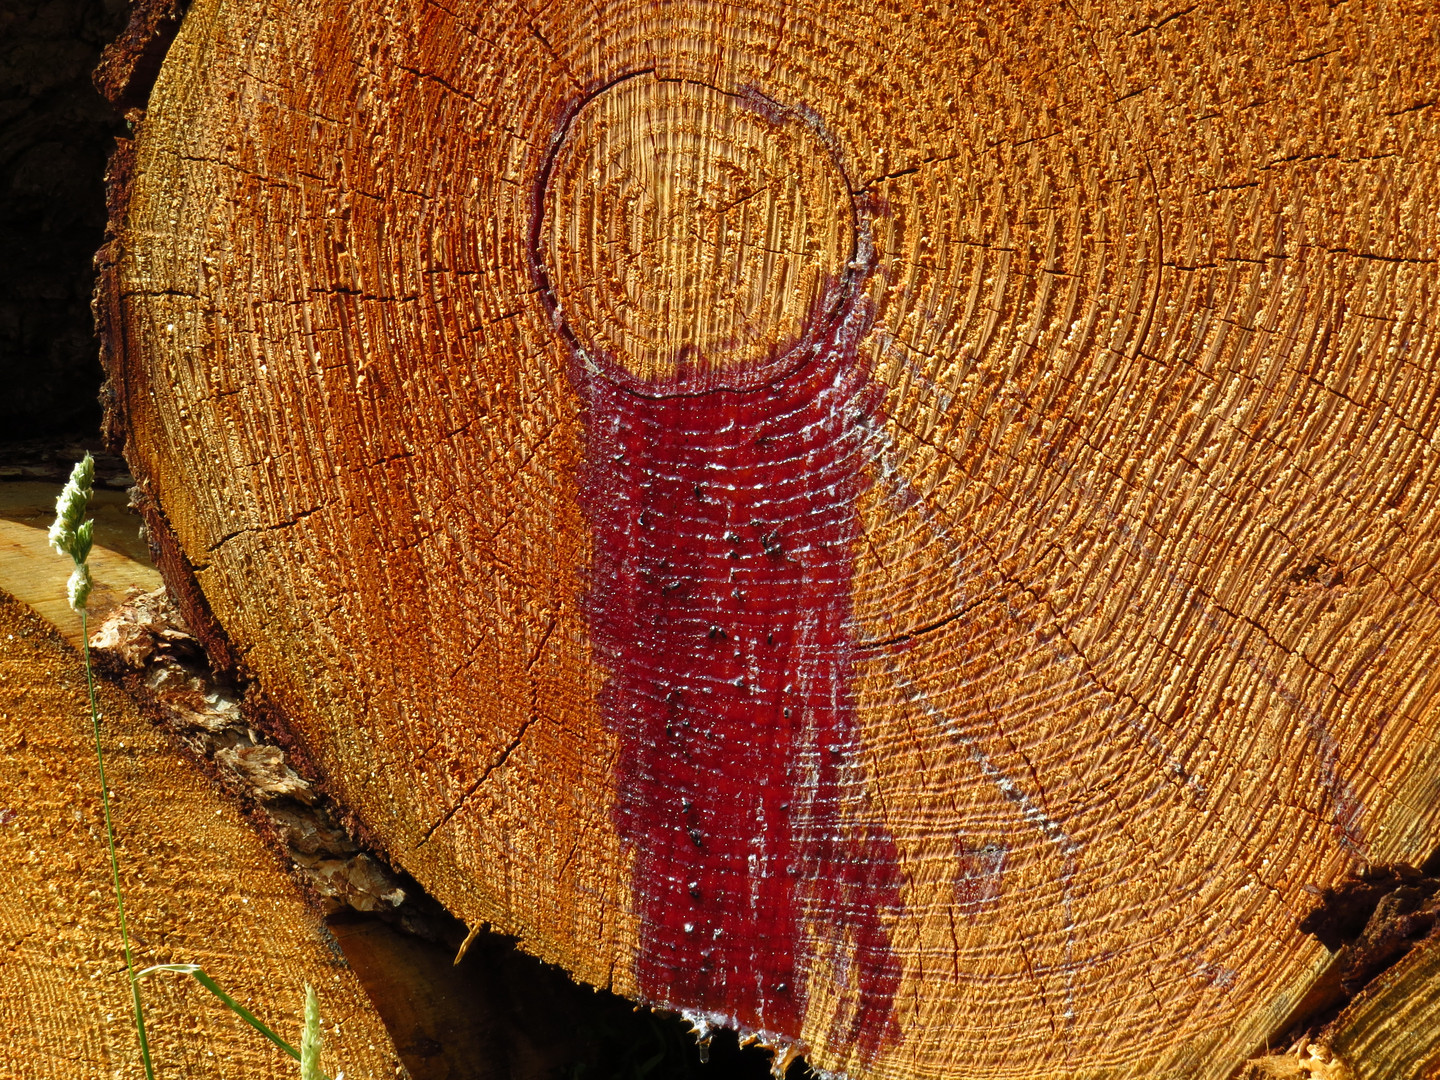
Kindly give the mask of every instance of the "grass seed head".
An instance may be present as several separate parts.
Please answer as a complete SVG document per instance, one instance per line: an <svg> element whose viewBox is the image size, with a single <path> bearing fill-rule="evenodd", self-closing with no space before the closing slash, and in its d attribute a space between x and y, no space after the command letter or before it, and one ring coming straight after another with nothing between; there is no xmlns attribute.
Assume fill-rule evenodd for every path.
<svg viewBox="0 0 1440 1080"><path fill-rule="evenodd" d="M73 467L70 477L57 499L56 506L56 519L49 532L49 541L58 553L75 555L75 542L90 500L93 494L94 472L94 459L88 451L84 458ZM78 557L76 561L83 561L83 557Z"/></svg>
<svg viewBox="0 0 1440 1080"><path fill-rule="evenodd" d="M67 593L70 605L74 611L79 612L86 608L93 583L88 563L78 563L67 582Z"/></svg>
<svg viewBox="0 0 1440 1080"><path fill-rule="evenodd" d="M76 566L66 585L70 605L77 613L85 609L93 583L88 565L88 559L93 543L94 520L84 520L93 491L94 475L94 459L88 451L84 458L73 467L70 477L57 499L55 520L48 533L49 544L60 554L68 554Z"/></svg>
<svg viewBox="0 0 1440 1080"><path fill-rule="evenodd" d="M301 1080L325 1080L320 1068L320 1054L322 1047L322 1038L318 998L312 985L306 984L305 990L304 1021L301 1045Z"/></svg>

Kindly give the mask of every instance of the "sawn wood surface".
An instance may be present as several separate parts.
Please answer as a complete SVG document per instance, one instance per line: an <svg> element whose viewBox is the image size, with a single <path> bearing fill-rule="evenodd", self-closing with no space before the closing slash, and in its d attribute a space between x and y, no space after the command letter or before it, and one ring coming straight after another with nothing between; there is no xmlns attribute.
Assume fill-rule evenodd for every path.
<svg viewBox="0 0 1440 1080"><path fill-rule="evenodd" d="M579 978L798 1050L823 1070L879 1078L1225 1078L1272 1036L1328 959L1298 925L1326 889L1363 864L1422 863L1440 841L1437 259L1437 17L1430 3L707 3L196 1L168 55L136 135L112 165L112 231L98 303L120 430L167 579L215 654L250 678L256 715L287 729L385 852L469 924L489 922Z"/></svg>

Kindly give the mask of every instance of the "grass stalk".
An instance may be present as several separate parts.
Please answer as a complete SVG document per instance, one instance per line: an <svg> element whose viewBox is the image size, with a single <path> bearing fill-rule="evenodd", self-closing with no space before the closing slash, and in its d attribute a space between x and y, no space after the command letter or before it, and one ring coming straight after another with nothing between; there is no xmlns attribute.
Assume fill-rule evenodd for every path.
<svg viewBox="0 0 1440 1080"><path fill-rule="evenodd" d="M57 517L49 532L49 543L58 553L71 556L74 569L66 585L70 604L80 617L82 648L113 888L141 1058L147 1080L156 1080L150 1051L139 984L140 978L159 972L172 972L191 975L245 1022L301 1064L301 1080L329 1080L320 1070L321 1036L318 1000L312 987L307 984L301 1047L298 1051L220 987L196 964L159 964L136 973L128 929L114 833L95 681L89 646L87 601L93 584L87 558L92 548L94 521L84 519L93 492L94 462L89 453L76 465L56 504Z"/></svg>
<svg viewBox="0 0 1440 1080"><path fill-rule="evenodd" d="M80 617L82 647L93 736L99 776L106 837L119 924L142 1062L147 1080L154 1080L155 1075L144 1022L143 1009L128 932L105 766L98 704L88 638L88 598L93 584L88 559L93 542L94 522L86 519L95 476L93 457L88 452L82 461L76 464L56 503L56 519L49 530L48 541L56 552L71 557L73 569L67 583L69 604Z"/></svg>
<svg viewBox="0 0 1440 1080"><path fill-rule="evenodd" d="M144 1020L143 1006L129 938L112 821L100 726L100 719L88 642L87 608L81 606L80 612L82 647L101 792L107 842L120 931L131 994L134 1017L142 1061L147 1080L154 1080L155 1075Z"/></svg>

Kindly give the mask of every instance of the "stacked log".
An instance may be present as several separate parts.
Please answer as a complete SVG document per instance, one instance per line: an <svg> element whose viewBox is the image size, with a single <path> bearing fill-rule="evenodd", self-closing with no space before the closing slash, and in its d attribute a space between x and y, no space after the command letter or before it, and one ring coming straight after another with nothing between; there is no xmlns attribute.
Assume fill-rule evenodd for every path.
<svg viewBox="0 0 1440 1080"><path fill-rule="evenodd" d="M469 924L491 923L582 980L755 1038L855 1077L1222 1077L1345 1003L1313 990L1342 956L1304 927L1355 875L1419 872L1436 847L1437 538L1437 25L1428 5L940 5L828 3L370 4L197 0L113 169L111 236L98 300L113 409L165 579L214 657L248 688L247 715L290 741L384 853Z"/></svg>
<svg viewBox="0 0 1440 1080"><path fill-rule="evenodd" d="M10 597L0 593L0 856L8 874L0 921L5 976L0 983L0 1073L18 1078L143 1077L111 881L83 665L50 624ZM128 922L137 968L160 963L196 964L294 1043L298 1043L305 984L315 986L322 1004L328 1073L385 1080L408 1075L364 989L323 925L233 802L219 794L121 689L102 682L100 689L112 806ZM152 1053L160 1076L292 1078L299 1067L188 977L161 974L142 981Z"/></svg>

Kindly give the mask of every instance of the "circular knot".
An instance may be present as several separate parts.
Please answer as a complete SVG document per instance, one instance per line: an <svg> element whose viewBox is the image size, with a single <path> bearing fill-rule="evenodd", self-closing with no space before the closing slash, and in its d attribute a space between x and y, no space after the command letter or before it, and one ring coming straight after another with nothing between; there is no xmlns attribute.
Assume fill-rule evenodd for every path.
<svg viewBox="0 0 1440 1080"><path fill-rule="evenodd" d="M646 387L678 391L758 385L822 339L850 298L856 251L857 213L849 187L814 118L753 93L732 93L695 81L662 79L647 71L613 83L584 102L565 124L542 177L535 256L547 302L569 342L604 374Z"/></svg>

